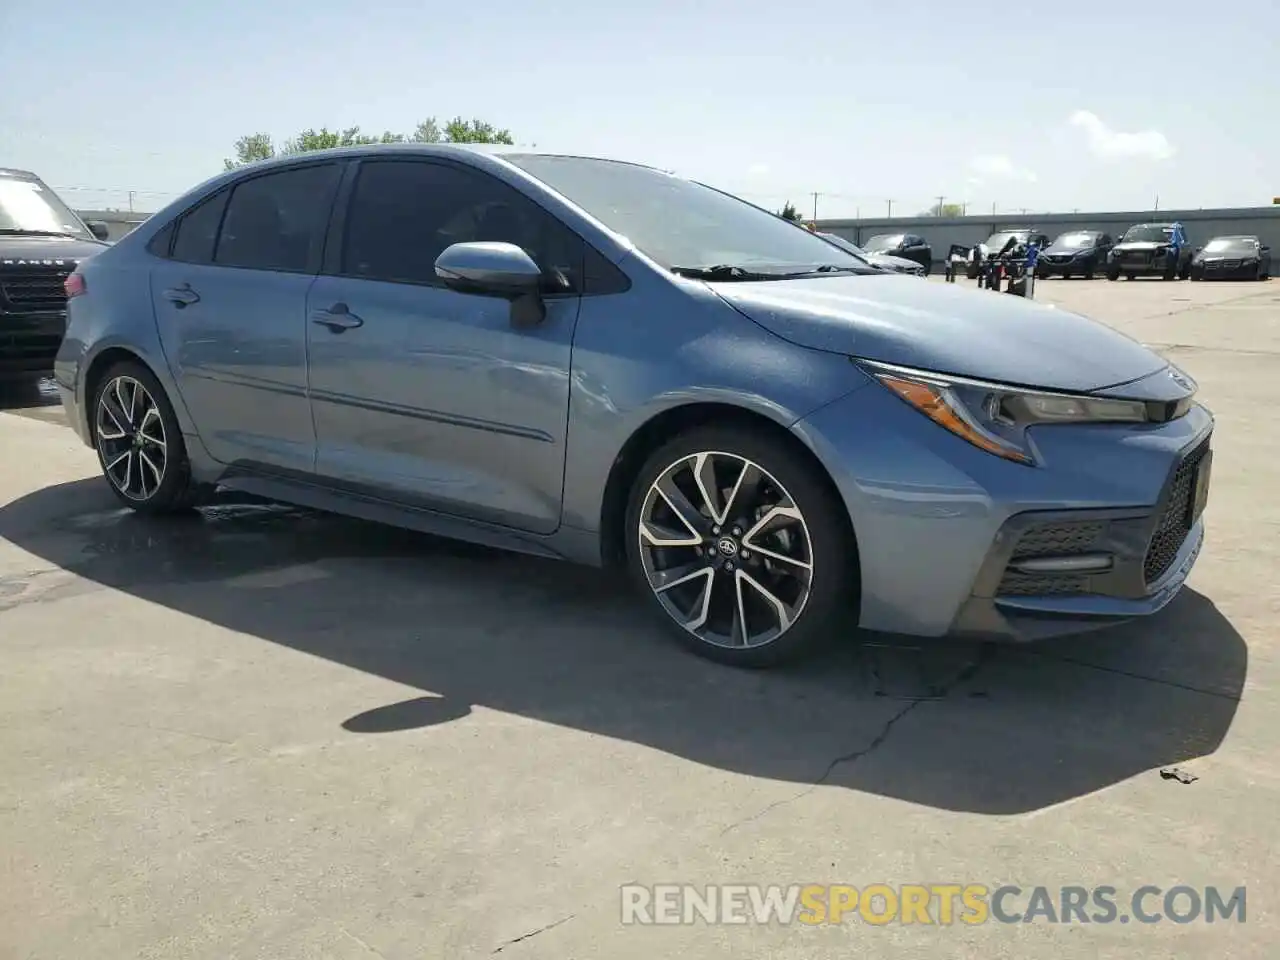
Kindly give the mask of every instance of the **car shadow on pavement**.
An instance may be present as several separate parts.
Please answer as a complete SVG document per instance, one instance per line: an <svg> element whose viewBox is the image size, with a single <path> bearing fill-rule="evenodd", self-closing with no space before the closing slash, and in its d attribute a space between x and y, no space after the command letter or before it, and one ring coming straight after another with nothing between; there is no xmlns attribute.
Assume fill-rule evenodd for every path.
<svg viewBox="0 0 1280 960"><path fill-rule="evenodd" d="M370 705L356 716L325 716L326 704L316 701L317 720L342 737L404 732L450 722L481 706L639 744L716 768L801 784L823 783L951 810L998 814L1030 811L1085 795L1130 777L1211 754L1232 724L1247 672L1247 648L1242 638L1208 599L1188 589L1155 621L1027 647L855 635L807 665L770 673L737 671L702 661L671 644L616 577L601 571L538 560L305 510L230 499L186 517L153 521L121 509L99 477L45 488L0 508L0 536L70 573L81 589L112 588L203 620L419 689L423 696ZM23 602L22 585L10 579L0 609Z"/></svg>
<svg viewBox="0 0 1280 960"><path fill-rule="evenodd" d="M50 379L44 379L37 382L29 381L0 382L0 411L27 408L53 406L59 404L60 398L55 384Z"/></svg>

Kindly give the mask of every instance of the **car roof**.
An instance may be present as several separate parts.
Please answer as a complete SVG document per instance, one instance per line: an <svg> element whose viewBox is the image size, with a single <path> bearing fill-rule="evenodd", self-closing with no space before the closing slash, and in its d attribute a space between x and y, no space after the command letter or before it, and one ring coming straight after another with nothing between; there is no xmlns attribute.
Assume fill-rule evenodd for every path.
<svg viewBox="0 0 1280 960"><path fill-rule="evenodd" d="M251 168L255 171L325 158L348 158L391 155L453 157L477 156L530 155L552 158L579 159L622 164L650 169L659 169L649 165L606 157L563 153L505 144L468 144L407 142L399 143L358 145L303 152L257 161L237 170Z"/></svg>

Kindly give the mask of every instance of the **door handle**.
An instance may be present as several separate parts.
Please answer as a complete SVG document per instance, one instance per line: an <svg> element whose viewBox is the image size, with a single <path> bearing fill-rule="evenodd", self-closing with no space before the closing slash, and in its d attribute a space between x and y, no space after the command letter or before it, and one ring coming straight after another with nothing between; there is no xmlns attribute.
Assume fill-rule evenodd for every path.
<svg viewBox="0 0 1280 960"><path fill-rule="evenodd" d="M341 333L348 329L356 328L363 325L363 319L351 312L346 304L340 302L334 304L326 310L320 310L313 313L312 322L326 327L335 334Z"/></svg>
<svg viewBox="0 0 1280 960"><path fill-rule="evenodd" d="M165 298L172 302L178 308L184 308L199 301L200 297L186 282L179 287L168 289L164 291Z"/></svg>

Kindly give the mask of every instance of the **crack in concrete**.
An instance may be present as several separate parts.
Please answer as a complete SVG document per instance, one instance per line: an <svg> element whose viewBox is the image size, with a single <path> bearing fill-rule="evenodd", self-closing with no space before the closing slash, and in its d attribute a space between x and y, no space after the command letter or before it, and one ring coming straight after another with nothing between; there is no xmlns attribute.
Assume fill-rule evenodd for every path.
<svg viewBox="0 0 1280 960"><path fill-rule="evenodd" d="M973 678L985 664L992 659L994 647L981 647L977 656L934 692L927 696L910 698L906 705L887 720L876 735L866 745L831 760L823 773L811 784L803 790L791 796L774 801L755 813L728 825L719 833L720 838L745 825L759 820L776 809L793 803L809 795L828 782L837 769L847 764L854 764L874 753L887 742L894 727L908 715L921 705L945 699L956 689Z"/></svg>
<svg viewBox="0 0 1280 960"><path fill-rule="evenodd" d="M558 920L520 936L502 943L492 951L492 954L498 954L508 947L531 938L555 928L576 918L576 914L570 914Z"/></svg>

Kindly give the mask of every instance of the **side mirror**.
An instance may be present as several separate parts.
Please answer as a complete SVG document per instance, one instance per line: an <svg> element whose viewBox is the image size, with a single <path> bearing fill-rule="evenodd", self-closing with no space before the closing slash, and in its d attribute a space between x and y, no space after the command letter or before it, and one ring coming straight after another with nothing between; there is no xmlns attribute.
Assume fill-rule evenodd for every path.
<svg viewBox="0 0 1280 960"><path fill-rule="evenodd" d="M108 241L109 237L109 228L108 224L102 221L95 220L86 222L86 226L94 237L101 241Z"/></svg>
<svg viewBox="0 0 1280 960"><path fill-rule="evenodd" d="M520 247L510 243L482 241L457 243L446 248L435 261L435 272L448 288L458 292L511 300L511 322L516 327L533 327L545 320L546 310L541 294L542 271L531 257Z"/></svg>

